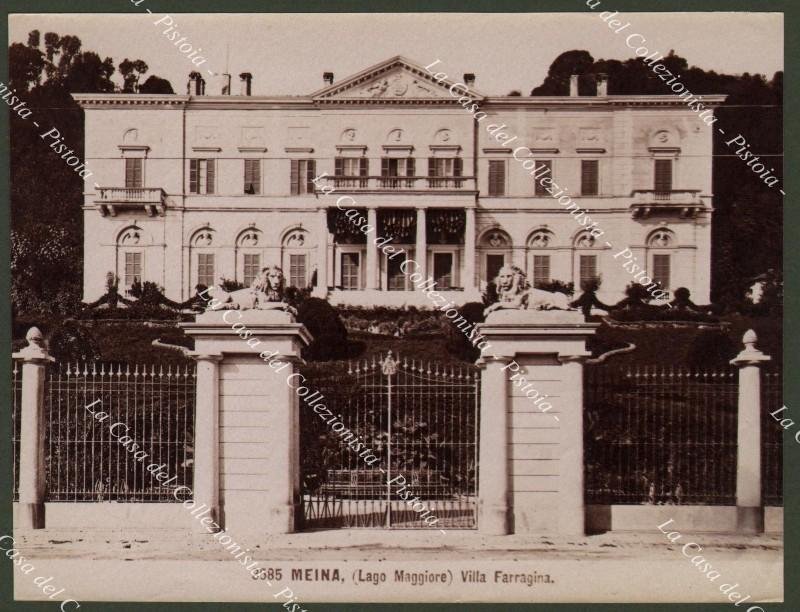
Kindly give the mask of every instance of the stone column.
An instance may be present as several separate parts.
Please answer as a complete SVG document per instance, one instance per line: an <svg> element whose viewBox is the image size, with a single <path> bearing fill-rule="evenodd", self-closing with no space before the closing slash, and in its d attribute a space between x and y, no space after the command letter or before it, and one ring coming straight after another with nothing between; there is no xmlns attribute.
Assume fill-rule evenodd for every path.
<svg viewBox="0 0 800 612"><path fill-rule="evenodd" d="M222 525L219 508L220 475L219 442L219 362L223 359L221 354L204 354L196 353L193 356L197 363L195 422L194 483L193 489L196 508L204 505L212 511L210 515L217 524ZM208 533L207 529L198 521L192 521L196 531Z"/></svg>
<svg viewBox="0 0 800 612"><path fill-rule="evenodd" d="M509 516L509 491L510 487L508 425L509 414L508 403L508 375L502 370L512 358L492 356L488 358L482 358L483 373L481 385L479 481L478 525L479 533L487 535L505 535L510 533Z"/></svg>
<svg viewBox="0 0 800 612"><path fill-rule="evenodd" d="M379 288L378 281L378 248L374 240L374 236L378 236L379 232L377 222L377 212L375 208L368 208L368 225L376 229L376 233L372 236L368 235L366 242L366 289L371 290L375 290Z"/></svg>
<svg viewBox="0 0 800 612"><path fill-rule="evenodd" d="M743 335L744 350L729 363L739 367L737 463L737 484L736 489L737 511L737 529L743 533L762 533L764 529L764 508L761 493L762 458L761 453L761 411L760 366L771 359L756 348L757 336L753 330L749 330Z"/></svg>
<svg viewBox="0 0 800 612"><path fill-rule="evenodd" d="M464 277L462 284L465 294L465 299L472 301L476 299L480 296L476 281L476 219L475 207L469 207L464 210L466 214L464 252Z"/></svg>
<svg viewBox="0 0 800 612"><path fill-rule="evenodd" d="M414 259L419 265L416 271L425 279L427 279L427 245L426 222L426 209L421 207L416 209L416 238ZM408 269L413 272L411 268Z"/></svg>
<svg viewBox="0 0 800 612"><path fill-rule="evenodd" d="M196 477L195 492L197 500L210 505L204 498L212 498L218 482L220 523L225 530L256 535L289 533L294 531L301 515L300 508L298 398L294 390L304 383L297 370L301 351L312 339L305 327L295 321L288 312L278 310L206 311L198 316L196 322L180 324L194 340L198 360Z"/></svg>
<svg viewBox="0 0 800 612"><path fill-rule="evenodd" d="M313 291L314 297L318 297L324 299L327 297L329 284L328 279L328 241L327 212L327 208L320 208L317 213L317 234L316 269L317 273L316 286Z"/></svg>
<svg viewBox="0 0 800 612"><path fill-rule="evenodd" d="M563 450L560 457L561 477L560 493L561 497L558 525L558 532L562 534L581 536L585 534L583 410L584 403L583 392L583 361L586 355L568 355L559 357L562 367L562 382L564 390L563 398L564 406L559 415L562 437Z"/></svg>
<svg viewBox="0 0 800 612"><path fill-rule="evenodd" d="M585 343L599 324L584 322L581 312L516 310L499 310L491 313L477 329L490 345L484 350L482 359L490 363L484 376L481 404L479 508L498 507L501 490L509 501L508 517L511 527L506 533L523 533L584 535L583 446L583 384L582 359L588 356ZM486 533L500 533L496 510L492 530L486 529Z"/></svg>
<svg viewBox="0 0 800 612"><path fill-rule="evenodd" d="M11 356L22 361L21 433L20 437L19 492L19 504L14 527L21 529L43 529L45 525L44 497L46 484L44 462L44 387L47 363L53 360L46 351L42 334L38 328L32 327L26 335L27 346Z"/></svg>

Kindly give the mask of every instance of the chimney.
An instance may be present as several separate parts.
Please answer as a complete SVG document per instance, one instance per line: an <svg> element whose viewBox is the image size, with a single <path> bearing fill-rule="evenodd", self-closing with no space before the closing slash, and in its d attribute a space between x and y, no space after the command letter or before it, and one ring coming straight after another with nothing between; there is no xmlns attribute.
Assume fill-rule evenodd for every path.
<svg viewBox="0 0 800 612"><path fill-rule="evenodd" d="M251 96L252 90L252 81L253 77L251 73L247 72L244 72L239 75L241 88L240 95L247 96Z"/></svg>
<svg viewBox="0 0 800 612"><path fill-rule="evenodd" d="M205 95L205 88L206 82L201 76L197 79L196 84L196 95L201 96Z"/></svg>
<svg viewBox="0 0 800 612"><path fill-rule="evenodd" d="M464 84L469 88L473 87L475 83L476 77L474 73L464 73L463 76Z"/></svg>
<svg viewBox="0 0 800 612"><path fill-rule="evenodd" d="M579 75L575 74L570 76L570 87L569 94L571 97L575 97L579 95L578 91Z"/></svg>
<svg viewBox="0 0 800 612"><path fill-rule="evenodd" d="M600 73L596 75L596 80L597 88L596 95L599 96L604 97L608 95L607 91L608 81L608 75L604 73Z"/></svg>
<svg viewBox="0 0 800 612"><path fill-rule="evenodd" d="M231 95L231 75L227 73L223 73L223 80L222 95Z"/></svg>
<svg viewBox="0 0 800 612"><path fill-rule="evenodd" d="M323 81L324 81L326 85L332 85L334 81L334 73L332 72L324 72L323 75Z"/></svg>

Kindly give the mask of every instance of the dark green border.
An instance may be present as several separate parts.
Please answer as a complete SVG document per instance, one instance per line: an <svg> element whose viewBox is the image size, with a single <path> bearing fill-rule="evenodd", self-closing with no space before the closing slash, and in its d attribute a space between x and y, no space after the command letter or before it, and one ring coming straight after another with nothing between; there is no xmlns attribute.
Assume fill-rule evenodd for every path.
<svg viewBox="0 0 800 612"><path fill-rule="evenodd" d="M583 0L406 0L402 3L385 0L275 0L269 3L262 0L146 0L148 7L158 12L452 12L590 12ZM623 12L769 11L785 13L786 103L784 141L787 145L785 168L798 167L798 151L789 145L800 142L800 122L792 110L800 90L797 83L798 67L792 60L799 57L798 30L800 23L800 3L774 0L602 0L602 7ZM620 609L639 612L666 610L747 612L745 607L736 608L731 604L550 604L330 604L303 602L311 612L322 612L350 610L385 611L402 608L427 612L525 609L579 611L594 609L612 612ZM800 226L800 211L791 205L792 197L785 199L785 330L784 334L785 372L784 400L792 411L800 410L800 384L794 375L800 341L796 334L800 329L792 317L800 312L797 287L800 276L800 257L792 243L793 234ZM800 609L800 547L796 547L800 530L800 518L796 514L800 481L792 478L800 455L800 446L788 431L785 435L785 476L784 489L786 554L785 559L785 604L763 604L765 611ZM2 12L6 26L0 33L0 80L8 82L8 13L140 13L141 9L126 0L81 0L78 7L76 0L3 0ZM0 294L9 295L9 158L8 144L9 115L4 110L0 115L0 165L3 169L0 183ZM82 602L81 610L92 612L148 610L189 611L228 611L285 610L277 604L165 604ZM51 612L60 609L56 603L13 602L12 579L15 573L12 564L0 558L0 611ZM0 379L2 398L0 414L0 474L10 475L11 450L10 379L3 375ZM0 301L0 317L5 323L0 329L3 350L0 359L0 372L10 372L10 304L7 298ZM5 477L0 480L0 534L10 534L12 521L10 488ZM784 172L784 191L794 195L800 188L800 176L794 172ZM573 579L584 581L603 580L590 575L576 575ZM741 52L757 54L760 50L742 46ZM535 44L536 33L531 31L531 42ZM666 578L654 575L653 582Z"/></svg>

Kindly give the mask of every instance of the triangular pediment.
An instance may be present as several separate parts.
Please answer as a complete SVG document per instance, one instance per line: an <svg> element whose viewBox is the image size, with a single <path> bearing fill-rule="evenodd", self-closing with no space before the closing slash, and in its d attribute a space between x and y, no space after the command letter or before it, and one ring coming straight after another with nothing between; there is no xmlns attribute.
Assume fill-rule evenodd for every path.
<svg viewBox="0 0 800 612"><path fill-rule="evenodd" d="M411 101L450 102L457 103L457 99L463 92L463 88L456 88L457 95L453 95L449 89L454 82L446 79L439 83L427 69L401 57L395 57L329 86L312 94L312 98L319 101L340 102L373 100L379 102L406 102ZM480 101L485 97L470 89L470 97Z"/></svg>

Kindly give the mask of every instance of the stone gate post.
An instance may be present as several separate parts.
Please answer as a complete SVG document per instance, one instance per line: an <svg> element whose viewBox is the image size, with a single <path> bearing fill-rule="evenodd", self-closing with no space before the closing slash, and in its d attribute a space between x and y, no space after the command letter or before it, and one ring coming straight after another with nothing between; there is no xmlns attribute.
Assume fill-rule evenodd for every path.
<svg viewBox="0 0 800 612"><path fill-rule="evenodd" d="M478 328L489 343L479 362L485 369L482 383L479 486L479 531L491 535L510 533L552 533L582 535L585 531L583 476L583 360L590 354L584 346L599 324L585 323L581 313L565 311L499 310L490 314Z"/></svg>
<svg viewBox="0 0 800 612"><path fill-rule="evenodd" d="M753 330L748 330L743 337L744 349L730 363L739 367L736 501L737 509L737 529L743 533L760 533L764 531L764 509L762 495L761 412L760 367L771 358L756 348L757 336Z"/></svg>
<svg viewBox="0 0 800 612"><path fill-rule="evenodd" d="M276 310L211 310L197 316L195 322L181 324L187 334L195 339L195 357L198 361L196 440L195 495L202 504L218 500L218 521L225 529L241 533L289 533L296 530L300 497L299 474L299 401L292 387L298 386L294 378L302 347L311 342L311 336L303 325L296 323L290 314Z"/></svg>
<svg viewBox="0 0 800 612"><path fill-rule="evenodd" d="M33 326L26 335L27 346L11 356L22 361L21 428L19 454L19 503L14 527L21 529L43 529L45 525L45 515L44 500L46 483L45 474L44 440L45 436L44 407L44 388L47 363L54 360L47 353L41 331Z"/></svg>

